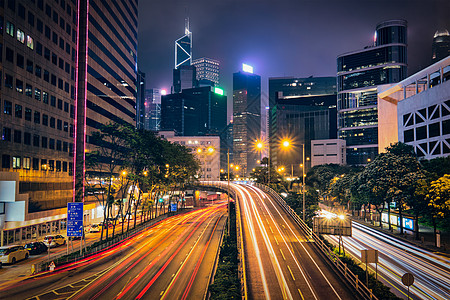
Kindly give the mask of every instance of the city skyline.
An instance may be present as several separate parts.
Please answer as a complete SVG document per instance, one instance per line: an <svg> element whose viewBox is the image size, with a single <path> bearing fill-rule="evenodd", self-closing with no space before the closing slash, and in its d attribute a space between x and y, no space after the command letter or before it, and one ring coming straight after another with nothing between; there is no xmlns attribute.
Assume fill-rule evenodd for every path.
<svg viewBox="0 0 450 300"><path fill-rule="evenodd" d="M193 40L192 54L194 59L206 56L219 60L221 64L221 85L230 96L232 88L232 74L240 69L241 63L247 63L254 66L256 72L262 76L262 95L267 94L268 77L296 76L300 77L336 76L336 59L339 55L369 46L373 43L374 26L380 22L392 19L405 19L408 23L408 76L431 64L431 48L434 32L441 29L450 29L449 2L440 0L426 1L426 7L423 1L397 1L365 1L363 6L357 1L341 1L337 3L325 0L300 3L285 0L274 5L271 1L265 1L215 2L196 1L188 4L184 1L171 1L159 3L140 3L141 11L145 11L149 14L140 14L138 65L147 74L147 86L170 89L173 57L173 43L183 32L185 17L189 16ZM232 102L229 98L229 115Z"/></svg>

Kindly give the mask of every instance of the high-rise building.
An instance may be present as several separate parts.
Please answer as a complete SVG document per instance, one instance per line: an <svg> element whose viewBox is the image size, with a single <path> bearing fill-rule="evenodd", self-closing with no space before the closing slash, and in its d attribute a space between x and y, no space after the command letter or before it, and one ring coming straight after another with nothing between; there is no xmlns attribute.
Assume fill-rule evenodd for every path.
<svg viewBox="0 0 450 300"><path fill-rule="evenodd" d="M175 69L177 69L181 66L189 66L191 65L192 53L192 33L189 28L189 20L188 17L185 21L185 35L175 41Z"/></svg>
<svg viewBox="0 0 450 300"><path fill-rule="evenodd" d="M212 86L219 86L219 69L220 65L219 61L213 59L207 58L200 58L192 61L192 65L196 67L196 78L199 84L199 86L203 86L207 85Z"/></svg>
<svg viewBox="0 0 450 300"><path fill-rule="evenodd" d="M347 164L356 165L362 165L373 159L378 153L378 120L377 97L377 87L381 85L398 82L404 79L407 73L407 22L403 20L392 20L378 24L374 37L374 45L360 50L340 55L337 59L337 81L338 101L337 105L338 115L338 138L346 140Z"/></svg>
<svg viewBox="0 0 450 300"><path fill-rule="evenodd" d="M446 30L438 30L434 35L433 39L432 48L432 62L436 62L450 55L450 35L448 31Z"/></svg>
<svg viewBox="0 0 450 300"><path fill-rule="evenodd" d="M91 133L98 130L101 124L112 122L135 124L136 120L137 44L137 20L138 9L137 0L116 0L112 2L97 0L79 0L79 16L78 25L78 42L77 52L71 51L77 58L77 64L78 76L76 94L76 120L77 124L76 137L76 159L74 180L76 184L74 197L77 202L84 198L85 153L93 148L90 142ZM72 15L76 15L77 9L72 7Z"/></svg>
<svg viewBox="0 0 450 300"><path fill-rule="evenodd" d="M269 78L269 104L271 105L270 114L270 147L271 163L277 166L283 165L295 175L302 173L299 165L303 163L303 144L305 151L305 164L307 169L310 169L311 147L311 140L335 139L337 134L336 107L337 98L336 93L336 77L311 77L305 78L283 77L281 78ZM289 140L291 145L289 149L285 149L279 146L283 140Z"/></svg>
<svg viewBox="0 0 450 300"><path fill-rule="evenodd" d="M196 68L197 67L193 66L182 65L177 68L178 69L173 69L173 82L172 93L180 93L182 90L187 89L198 87L198 82L196 78Z"/></svg>
<svg viewBox="0 0 450 300"><path fill-rule="evenodd" d="M222 89L215 87L201 87L199 88L185 89L180 93L174 93L161 97L161 130L166 131L175 131L177 136L192 136L215 135L219 135L226 126L227 97Z"/></svg>
<svg viewBox="0 0 450 300"><path fill-rule="evenodd" d="M2 162L0 171L19 173L18 192L24 194L29 202L23 209L28 208L24 215L29 212L65 207L68 201L72 201L73 173L73 159L74 139L77 54L77 6L71 1L60 2L15 0L2 3L1 8L2 30L0 36L2 59L0 63L2 86L0 90L0 130L1 134L0 151Z"/></svg>
<svg viewBox="0 0 450 300"><path fill-rule="evenodd" d="M239 166L240 170L237 175L246 177L251 173L252 169L256 167L258 158L260 159L259 155L255 148L255 142L261 138L261 77L253 73L253 67L244 64L242 71L233 74L233 161L235 165Z"/></svg>
<svg viewBox="0 0 450 300"><path fill-rule="evenodd" d="M160 130L161 114L161 95L166 91L158 89L147 89L145 95L145 115L144 128L147 130L158 131Z"/></svg>
<svg viewBox="0 0 450 300"><path fill-rule="evenodd" d="M146 129L145 127L146 105L146 98L145 77L145 73L144 73L139 70L138 69L137 78L137 86L136 107L136 127L139 129Z"/></svg>

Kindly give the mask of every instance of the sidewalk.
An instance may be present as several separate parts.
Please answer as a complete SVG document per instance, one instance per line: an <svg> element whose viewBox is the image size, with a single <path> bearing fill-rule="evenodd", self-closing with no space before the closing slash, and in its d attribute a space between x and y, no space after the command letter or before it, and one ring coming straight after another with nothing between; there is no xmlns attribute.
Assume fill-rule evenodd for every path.
<svg viewBox="0 0 450 300"><path fill-rule="evenodd" d="M446 232L441 232L441 247L439 248L435 247L434 236L433 228L421 225L419 227L419 235L420 239L418 240L415 239L415 233L405 230L403 235L400 234L400 230L397 226L392 226L392 231L389 231L387 224L383 224L383 227L375 226L369 221L359 218L356 216L352 216L352 220L359 223L367 226L396 238L432 252L437 252L443 255L450 257L450 233Z"/></svg>

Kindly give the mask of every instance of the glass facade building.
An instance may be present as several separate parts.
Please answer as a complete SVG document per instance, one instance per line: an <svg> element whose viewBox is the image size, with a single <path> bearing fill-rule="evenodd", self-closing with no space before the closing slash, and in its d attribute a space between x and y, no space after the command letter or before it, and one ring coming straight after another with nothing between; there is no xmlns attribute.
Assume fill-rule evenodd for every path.
<svg viewBox="0 0 450 300"><path fill-rule="evenodd" d="M282 78L269 78L270 140L270 153L272 163L276 166L282 166L289 167L295 175L302 171L298 168L302 161L302 144L305 144L305 157L311 157L311 140L320 139L335 139L337 134L336 119L336 77L315 77L303 78L286 77ZM291 143L293 147L288 150L283 150L280 146L281 140L288 139ZM305 162L307 168L309 168L309 160Z"/></svg>
<svg viewBox="0 0 450 300"><path fill-rule="evenodd" d="M192 32L190 32L189 25L189 21L187 18L185 21L185 35L175 41L175 69L177 69L181 66L189 66L191 65L192 55Z"/></svg>
<svg viewBox="0 0 450 300"><path fill-rule="evenodd" d="M219 135L226 126L227 99L226 95L216 93L211 87L201 87L199 88L186 89L179 93L170 94L161 97L161 130L166 131L175 131L176 135L181 136L192 136Z"/></svg>
<svg viewBox="0 0 450 300"><path fill-rule="evenodd" d="M255 141L261 138L261 77L258 75L241 71L233 74L233 161L235 165L239 166L240 170L236 175L243 176L248 176L252 170L257 164L257 160L261 158L255 149Z"/></svg>
<svg viewBox="0 0 450 300"><path fill-rule="evenodd" d="M378 153L378 121L377 98L377 86L398 82L406 78L407 70L407 22L403 20L392 20L378 24L374 37L374 45L360 50L338 56L337 61L337 83L338 99L337 103L338 117L338 138L346 140L347 150L347 163L354 165L366 164L369 159L373 159Z"/></svg>
<svg viewBox="0 0 450 300"><path fill-rule="evenodd" d="M450 35L448 31L446 30L442 30L440 31L436 31L433 38L432 49L432 62L436 62L450 55Z"/></svg>

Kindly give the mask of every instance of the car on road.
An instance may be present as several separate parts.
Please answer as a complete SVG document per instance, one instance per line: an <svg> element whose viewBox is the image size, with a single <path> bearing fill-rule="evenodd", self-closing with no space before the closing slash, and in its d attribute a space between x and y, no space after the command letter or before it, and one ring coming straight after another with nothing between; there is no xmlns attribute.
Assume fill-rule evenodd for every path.
<svg viewBox="0 0 450 300"><path fill-rule="evenodd" d="M52 248L53 247L57 247L66 244L66 240L64 236L60 235L48 235L44 237L43 243L48 247Z"/></svg>
<svg viewBox="0 0 450 300"><path fill-rule="evenodd" d="M8 245L10 246L6 246L0 247L0 262L3 264L14 264L18 261L26 259L28 259L29 255L29 252L23 246L15 245Z"/></svg>
<svg viewBox="0 0 450 300"><path fill-rule="evenodd" d="M90 233L95 233L100 232L101 228L98 224L95 224L91 225L91 226L89 230Z"/></svg>
<svg viewBox="0 0 450 300"><path fill-rule="evenodd" d="M42 253L47 252L48 248L43 242L30 242L32 243L28 243L23 247L27 250L28 250L30 255L37 255Z"/></svg>

